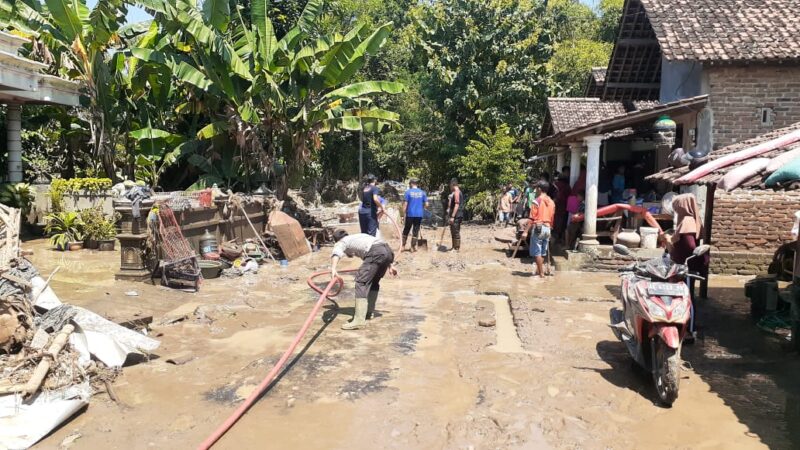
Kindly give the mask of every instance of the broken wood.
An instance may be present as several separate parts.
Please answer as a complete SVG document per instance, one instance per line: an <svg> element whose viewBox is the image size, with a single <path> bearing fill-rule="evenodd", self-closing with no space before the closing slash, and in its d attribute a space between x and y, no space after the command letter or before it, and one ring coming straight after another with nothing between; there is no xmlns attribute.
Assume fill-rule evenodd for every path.
<svg viewBox="0 0 800 450"><path fill-rule="evenodd" d="M11 261L20 257L20 236L21 214L20 210L0 204L0 268L6 268L10 266Z"/></svg>
<svg viewBox="0 0 800 450"><path fill-rule="evenodd" d="M30 290L32 287L31 283L28 281L18 277L5 272L1 274L0 273L0 277L10 281L26 290Z"/></svg>
<svg viewBox="0 0 800 450"><path fill-rule="evenodd" d="M32 303L35 305L39 297L48 287L54 275L60 270L61 266L57 266L51 273L46 280L45 283L33 299Z"/></svg>
<svg viewBox="0 0 800 450"><path fill-rule="evenodd" d="M0 389L0 394L19 393L27 397L38 391L45 379L58 355L65 346L71 333L74 331L74 326L70 324L66 324L56 336L42 359L37 366L28 382L24 385L18 385Z"/></svg>

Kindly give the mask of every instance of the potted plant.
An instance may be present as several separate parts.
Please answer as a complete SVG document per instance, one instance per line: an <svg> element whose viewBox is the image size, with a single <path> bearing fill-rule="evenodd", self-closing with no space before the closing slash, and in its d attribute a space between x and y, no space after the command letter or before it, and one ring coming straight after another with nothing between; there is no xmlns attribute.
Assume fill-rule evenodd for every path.
<svg viewBox="0 0 800 450"><path fill-rule="evenodd" d="M100 251L115 251L116 233L117 233L115 221L105 219L100 227L100 231L97 237L98 241L98 246Z"/></svg>
<svg viewBox="0 0 800 450"><path fill-rule="evenodd" d="M46 224L45 231L50 237L50 243L58 250L64 251L74 246L72 244L83 238L83 224L78 214L74 212L69 212L63 211L50 214L46 217ZM82 249L82 241L80 246L74 245L76 250Z"/></svg>
<svg viewBox="0 0 800 450"><path fill-rule="evenodd" d="M98 249L102 251L113 251L115 246L116 227L115 222L115 217L110 218L105 215L100 207L94 207L81 210L80 217L84 225L83 230L85 234L85 239L84 244L87 249Z"/></svg>
<svg viewBox="0 0 800 450"><path fill-rule="evenodd" d="M84 248L84 236L85 236L83 232L79 230L75 230L69 234L70 240L68 244L70 251L75 251L80 250Z"/></svg>

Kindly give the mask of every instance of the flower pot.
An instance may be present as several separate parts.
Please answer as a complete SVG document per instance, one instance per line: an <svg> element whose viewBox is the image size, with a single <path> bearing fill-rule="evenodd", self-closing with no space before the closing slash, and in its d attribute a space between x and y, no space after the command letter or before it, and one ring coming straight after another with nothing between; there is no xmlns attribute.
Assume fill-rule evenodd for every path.
<svg viewBox="0 0 800 450"><path fill-rule="evenodd" d="M54 249L58 251L66 251L70 248L68 248L68 244L58 244L54 246Z"/></svg>
<svg viewBox="0 0 800 450"><path fill-rule="evenodd" d="M80 241L76 241L78 242L71 242L67 245L70 251L75 251L82 250L84 246L84 243Z"/></svg>
<svg viewBox="0 0 800 450"><path fill-rule="evenodd" d="M98 244L99 251L113 251L115 250L115 246L116 240L114 239L108 239L106 240L102 240L98 241L97 240Z"/></svg>
<svg viewBox="0 0 800 450"><path fill-rule="evenodd" d="M99 241L98 241L94 239L88 239L84 240L84 248L86 249L93 250L97 250L99 246Z"/></svg>
<svg viewBox="0 0 800 450"><path fill-rule="evenodd" d="M624 245L629 248L639 248L641 241L641 236L633 229L624 229L617 235L617 243Z"/></svg>

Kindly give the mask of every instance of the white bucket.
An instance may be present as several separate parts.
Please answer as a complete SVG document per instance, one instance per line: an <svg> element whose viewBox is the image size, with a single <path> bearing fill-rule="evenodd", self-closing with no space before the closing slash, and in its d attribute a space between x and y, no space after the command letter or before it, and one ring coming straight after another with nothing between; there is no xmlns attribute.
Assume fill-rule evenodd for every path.
<svg viewBox="0 0 800 450"><path fill-rule="evenodd" d="M641 243L641 248L648 249L656 249L657 247L658 238L659 230L656 228L648 227L640 227Z"/></svg>

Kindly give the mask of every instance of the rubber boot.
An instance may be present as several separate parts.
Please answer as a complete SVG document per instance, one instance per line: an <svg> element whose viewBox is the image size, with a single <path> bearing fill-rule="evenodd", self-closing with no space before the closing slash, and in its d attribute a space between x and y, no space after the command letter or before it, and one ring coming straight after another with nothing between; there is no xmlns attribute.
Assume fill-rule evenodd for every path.
<svg viewBox="0 0 800 450"><path fill-rule="evenodd" d="M417 248L417 238L412 237L411 242L411 250L412 252L416 252Z"/></svg>
<svg viewBox="0 0 800 450"><path fill-rule="evenodd" d="M408 236L407 235L403 235L402 238L402 250L405 251L406 247L407 240ZM414 244L412 239L412 248Z"/></svg>
<svg viewBox="0 0 800 450"><path fill-rule="evenodd" d="M453 250L457 251L457 253L460 249L460 239L454 239L453 242Z"/></svg>
<svg viewBox="0 0 800 450"><path fill-rule="evenodd" d="M370 320L374 318L375 309L378 296L378 291L370 291L367 298L368 302L367 312L366 317L367 320Z"/></svg>
<svg viewBox="0 0 800 450"><path fill-rule="evenodd" d="M368 306L368 298L355 298L355 311L352 320L342 325L341 329L346 330L357 330L362 328L366 326L366 318Z"/></svg>

